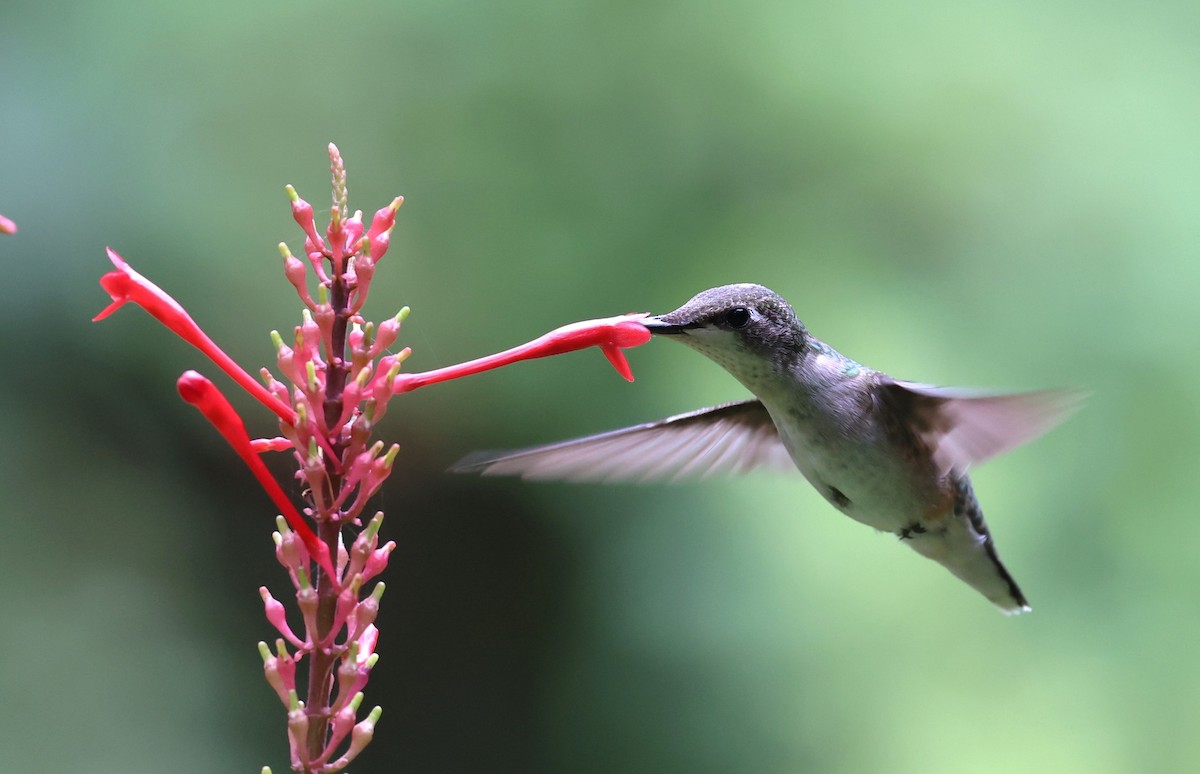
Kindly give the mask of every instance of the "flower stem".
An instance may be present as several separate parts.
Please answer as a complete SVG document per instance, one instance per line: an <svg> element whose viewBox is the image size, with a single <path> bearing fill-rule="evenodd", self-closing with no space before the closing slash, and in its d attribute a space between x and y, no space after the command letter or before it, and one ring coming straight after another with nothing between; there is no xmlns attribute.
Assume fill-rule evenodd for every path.
<svg viewBox="0 0 1200 774"><path fill-rule="evenodd" d="M309 761L319 760L323 753L327 740L331 715L330 704L330 694L333 684L333 670L336 659L332 649L332 627L337 605L338 593L335 584L318 569L315 580L318 594L317 631L311 633L312 641L308 676L309 681L306 711L309 717L307 746ZM318 523L318 538L330 547L331 554L336 555L340 523L327 519Z"/></svg>
<svg viewBox="0 0 1200 774"><path fill-rule="evenodd" d="M329 738L331 715L330 703L336 657L333 651L333 627L338 599L337 578L329 578L318 568L315 579L318 596L316 631L311 633L313 648L310 661L307 711L310 720L307 742L309 761L320 760ZM329 299L333 314L326 377L326 395L323 407L327 427L330 432L329 445L340 459L326 458L326 475L331 492L328 502L335 502L342 485L340 458L346 447L338 436L337 425L343 411L343 395L348 373L345 356L348 321L348 289L343 275L335 274L332 279ZM337 557L341 524L337 513L316 513L318 539L327 546L332 557Z"/></svg>

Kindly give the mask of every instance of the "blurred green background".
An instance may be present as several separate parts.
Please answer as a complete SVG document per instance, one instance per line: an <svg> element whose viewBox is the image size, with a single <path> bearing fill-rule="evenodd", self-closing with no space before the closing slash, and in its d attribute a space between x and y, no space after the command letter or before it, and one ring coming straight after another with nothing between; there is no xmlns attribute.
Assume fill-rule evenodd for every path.
<svg viewBox="0 0 1200 774"><path fill-rule="evenodd" d="M1200 767L1200 521L1196 517L1200 247L1200 8L1195 3L727 2L218 2L194 5L141 2L7 3L0 15L0 207L22 230L0 240L4 272L0 540L0 755L11 772L286 771L283 712L262 679L255 641L270 637L256 589L288 587L271 553L272 506L201 416L175 396L174 379L185 368L215 369L135 308L94 326L107 244L172 293L241 362L255 368L273 358L267 331L296 323L299 304L281 275L276 242L302 247L281 188L289 182L327 213L327 141L337 141L349 163L351 205L371 212L398 193L408 197L367 311L375 319L414 307L402 336L420 370L506 348L568 321L631 311L666 311L715 283L760 281L789 298L813 331L846 353L903 379L1010 389L1073 385L1093 391L1084 411L1044 439L975 471L976 487L1007 563L1036 609L1010 620L938 566L838 515L797 476L636 487L575 486L450 477L440 471L468 451L549 441L647 420L745 395L718 367L681 347L658 341L629 353L638 381L625 385L593 351L516 366L396 399L385 434L403 444L398 472L379 501L397 549L387 575L381 654L366 702L385 706L376 740L353 770L433 772L1191 772ZM259 434L273 433L269 415L229 388Z"/></svg>

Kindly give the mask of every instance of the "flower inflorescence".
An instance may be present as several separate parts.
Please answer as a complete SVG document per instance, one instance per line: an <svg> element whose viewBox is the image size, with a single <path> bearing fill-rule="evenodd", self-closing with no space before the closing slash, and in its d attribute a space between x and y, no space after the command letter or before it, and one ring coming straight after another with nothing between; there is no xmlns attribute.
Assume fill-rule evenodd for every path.
<svg viewBox="0 0 1200 774"><path fill-rule="evenodd" d="M400 447L371 439L393 396L425 386L516 362L598 346L622 377L633 378L621 349L644 344L651 336L636 314L570 324L518 347L472 361L423 373L400 373L410 349L393 350L409 308L375 324L361 316L379 261L386 255L402 196L376 212L367 227L360 211L348 215L346 174L340 152L329 144L334 193L330 219L323 234L318 231L312 206L287 185L293 216L305 235L303 260L281 243L284 273L305 307L290 340L272 331L279 377L261 368L262 384L220 349L178 302L109 249L115 269L100 279L114 301L94 319L101 320L128 301L137 304L207 356L278 418L280 437L252 439L238 413L209 379L190 370L177 381L181 397L196 406L238 453L279 509L274 549L292 584L301 631L290 624L286 607L263 586L260 591L268 621L280 633L272 648L259 642L266 678L286 709L292 769L310 774L340 771L369 743L382 710L377 706L359 720L364 687L376 662L379 630L374 626L385 584L373 581L384 571L396 544L379 540L383 512L376 512L363 526L363 513L392 470ZM299 510L262 463L261 453L291 451L305 503ZM298 683L298 664L305 663L306 688ZM317 281L310 290L309 269Z"/></svg>

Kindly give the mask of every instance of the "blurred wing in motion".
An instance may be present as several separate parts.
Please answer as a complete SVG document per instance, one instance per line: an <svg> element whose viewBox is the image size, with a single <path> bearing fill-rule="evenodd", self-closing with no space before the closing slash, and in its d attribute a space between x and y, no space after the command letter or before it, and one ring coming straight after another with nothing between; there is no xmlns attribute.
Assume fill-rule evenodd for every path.
<svg viewBox="0 0 1200 774"><path fill-rule="evenodd" d="M757 400L747 400L677 415L662 420L582 438L518 450L474 452L449 469L453 472L489 475L516 475L526 479L563 480L582 482L640 482L744 473L757 468L797 471L765 407Z"/></svg>
<svg viewBox="0 0 1200 774"><path fill-rule="evenodd" d="M931 451L941 472L965 472L970 465L982 462L1038 437L1066 418L1077 409L1084 395L1073 391L1053 390L995 395L973 394L967 390L938 387L895 380L888 387L890 399L910 417L911 424Z"/></svg>

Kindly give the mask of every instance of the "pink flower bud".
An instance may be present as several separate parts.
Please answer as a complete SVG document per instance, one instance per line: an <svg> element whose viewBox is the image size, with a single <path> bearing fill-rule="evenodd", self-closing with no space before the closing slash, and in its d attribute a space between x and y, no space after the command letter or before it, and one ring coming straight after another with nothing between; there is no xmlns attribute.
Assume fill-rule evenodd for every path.
<svg viewBox="0 0 1200 774"><path fill-rule="evenodd" d="M318 304L312 311L312 317L320 336L317 341L324 342L327 347L330 345L332 338L332 329L335 318L335 313L331 305L327 302Z"/></svg>
<svg viewBox="0 0 1200 774"><path fill-rule="evenodd" d="M264 674L267 680L286 708L288 704L288 691L295 688L294 683L290 686L286 684L285 680L279 669L279 659L272 654L265 642L259 641L258 646L264 665Z"/></svg>
<svg viewBox="0 0 1200 774"><path fill-rule="evenodd" d="M268 452L280 452L289 450L293 447L291 443L287 438L279 437L267 439L255 439L251 441L251 447L254 452L260 454Z"/></svg>
<svg viewBox="0 0 1200 774"><path fill-rule="evenodd" d="M365 565L362 571L363 579L368 580L383 572L387 565L390 554L395 550L396 544L392 541L390 541L378 549L372 552Z"/></svg>
<svg viewBox="0 0 1200 774"><path fill-rule="evenodd" d="M358 642L351 642L342 656L337 670L337 680L338 684L337 699L332 707L334 711L340 710L361 688L355 686L359 681L362 670L357 660Z"/></svg>
<svg viewBox="0 0 1200 774"><path fill-rule="evenodd" d="M349 348L354 354L356 358L364 353L364 342L369 340L368 337L374 326L370 323L366 323L366 327L359 325L355 325L351 326L347 334L347 344Z"/></svg>
<svg viewBox="0 0 1200 774"><path fill-rule="evenodd" d="M326 231L327 240L331 246L330 257L334 276L341 276L344 270L346 240L343 219L344 213L336 204L332 207L330 221Z"/></svg>
<svg viewBox="0 0 1200 774"><path fill-rule="evenodd" d="M293 700L294 707L288 713L288 732L293 768L297 770L307 766L309 755L307 748L307 741L309 722L305 709L298 701Z"/></svg>
<svg viewBox="0 0 1200 774"><path fill-rule="evenodd" d="M377 512L366 528L361 531L350 546L349 566L351 575L362 571L375 548L378 542L378 525L382 520L382 512Z"/></svg>
<svg viewBox="0 0 1200 774"><path fill-rule="evenodd" d="M332 433L337 434L340 430L351 418L358 408L363 392L363 384L357 379L353 379L344 386L342 397L342 413L334 427L330 428ZM361 372L370 375L369 366Z"/></svg>
<svg viewBox="0 0 1200 774"><path fill-rule="evenodd" d="M290 398L287 387L273 376L269 370L264 367L260 369L260 376L264 385L281 403L287 404ZM285 428L291 427L289 423Z"/></svg>
<svg viewBox="0 0 1200 774"><path fill-rule="evenodd" d="M331 721L330 737L325 749L330 753L339 746L354 727L357 711L363 700L363 696L361 692L354 695L346 705L335 713Z"/></svg>
<svg viewBox="0 0 1200 774"><path fill-rule="evenodd" d="M372 740L375 727L383 710L377 706L372 709L367 718L356 725L351 734L351 741L347 752L331 764L331 770L339 770L349 765Z"/></svg>
<svg viewBox="0 0 1200 774"><path fill-rule="evenodd" d="M372 659L375 653L380 633L378 629L372 624L365 629L358 641L358 649L356 659L360 666L368 669L376 663Z"/></svg>
<svg viewBox="0 0 1200 774"><path fill-rule="evenodd" d="M296 290L298 295L308 308L314 308L314 303L307 285L307 268L303 262L287 251L286 245L281 244L280 248L284 253L284 268L286 277Z"/></svg>
<svg viewBox="0 0 1200 774"><path fill-rule="evenodd" d="M304 642L297 637L291 629L286 619L286 612L284 606L271 595L268 589L264 586L259 589L263 601L268 622L272 624L289 643L298 648L304 648Z"/></svg>
<svg viewBox="0 0 1200 774"><path fill-rule="evenodd" d="M308 555L295 532L287 528L285 523L279 533L279 538L276 553L278 562L294 576L303 569L308 559Z"/></svg>
<svg viewBox="0 0 1200 774"><path fill-rule="evenodd" d="M391 231L394 226L397 212L404 202L404 198L400 196L395 198L388 206L377 211L372 220L372 224L368 234L370 258L373 263L377 263L386 254L389 244Z"/></svg>
<svg viewBox="0 0 1200 774"><path fill-rule="evenodd" d="M315 227L314 215L312 206L300 197L292 186L288 185L285 189L291 201L291 206L294 219L304 232L307 239L306 246L311 245L311 251L324 251L324 244Z"/></svg>
<svg viewBox="0 0 1200 774"><path fill-rule="evenodd" d="M350 305L350 311L356 313L361 310L365 303L369 294L370 285L375 273L375 264L361 256L354 261L355 282L352 301Z"/></svg>
<svg viewBox="0 0 1200 774"><path fill-rule="evenodd" d="M357 640L367 628L373 624L379 612L379 597L374 594L360 601L354 609L352 614L353 628L349 635L350 640ZM375 589L380 592L384 584L378 583Z"/></svg>
<svg viewBox="0 0 1200 774"><path fill-rule="evenodd" d="M345 234L344 249L346 253L352 255L358 252L358 248L357 244L363 233L364 227L361 210L357 210L345 223L344 230Z"/></svg>
<svg viewBox="0 0 1200 774"><path fill-rule="evenodd" d="M357 597L362 585L362 578L355 575L349 582L344 584L342 589L338 596L333 622L330 631L337 631L354 612L359 603Z"/></svg>
<svg viewBox="0 0 1200 774"><path fill-rule="evenodd" d="M397 315L386 319L379 324L376 336L370 351L372 357L377 357L389 349L395 342L401 329L403 321L408 317L409 307L403 307ZM380 365L386 371L386 366Z"/></svg>
<svg viewBox="0 0 1200 774"><path fill-rule="evenodd" d="M314 637L319 630L317 626L317 612L319 603L318 592L310 585L304 585L296 591L297 605L301 612L306 629L310 636ZM310 644L314 647L323 647L324 643L314 641Z"/></svg>
<svg viewBox="0 0 1200 774"><path fill-rule="evenodd" d="M18 229L16 223L4 216L0 214L0 233L8 234L12 234L16 233Z"/></svg>
<svg viewBox="0 0 1200 774"><path fill-rule="evenodd" d="M327 321L331 321L333 317L333 311L328 303L318 304L316 312L303 311L303 323L297 327L297 348L303 363L313 362L321 363L320 348L323 338L322 326L318 323L316 318L323 318Z"/></svg>

